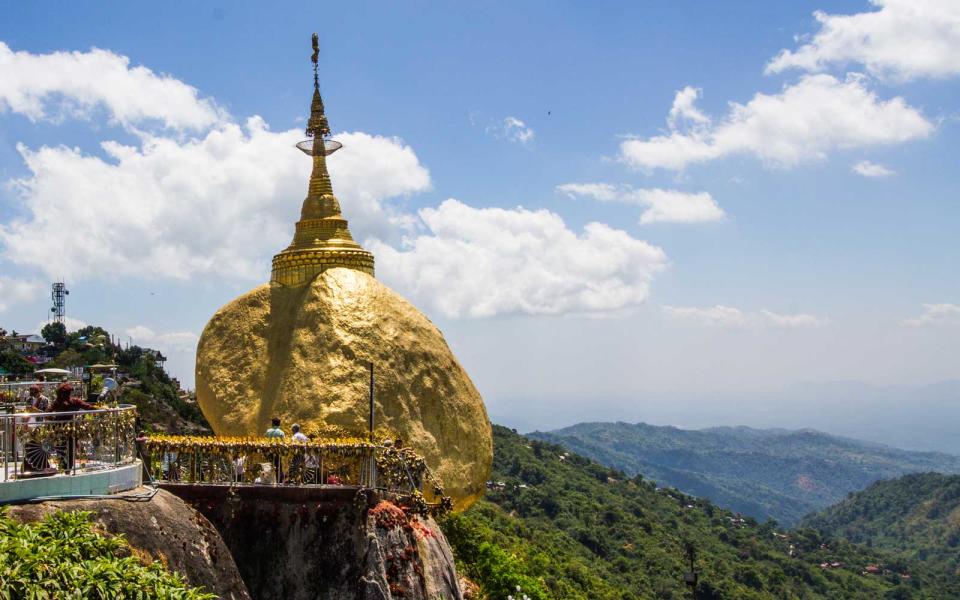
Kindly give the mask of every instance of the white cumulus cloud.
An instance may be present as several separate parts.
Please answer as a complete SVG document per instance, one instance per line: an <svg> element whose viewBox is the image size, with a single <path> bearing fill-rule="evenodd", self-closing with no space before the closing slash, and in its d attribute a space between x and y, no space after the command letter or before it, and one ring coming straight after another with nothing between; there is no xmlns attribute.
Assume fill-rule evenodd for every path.
<svg viewBox="0 0 960 600"><path fill-rule="evenodd" d="M924 77L941 78L960 74L960 3L955 0L871 0L878 10L847 15L832 15L818 10L814 15L820 28L811 39L794 51L785 49L767 65L766 72L775 73L794 68L809 71L821 71L830 67L861 63L872 75L901 81Z"/></svg>
<svg viewBox="0 0 960 600"><path fill-rule="evenodd" d="M235 124L210 100L200 98L194 88L168 76L158 76L145 67L130 67L128 58L102 50L41 55L12 51L0 44L0 105L37 119L60 113L74 118L102 105L109 117L136 132L134 146L107 139L101 142L102 156L63 146L18 147L29 174L12 182L17 218L0 226L0 256L16 264L38 268L51 277L65 272L77 279L131 277L189 279L197 275L252 280L265 277L271 255L288 244L307 185L311 162L292 146L303 134L296 130L273 132L259 116ZM399 139L354 132L337 135L345 148L328 159L334 186L356 237L398 240L415 219L383 203L386 198L426 190L430 185L429 172L420 164L413 150ZM154 120L178 131L171 135L138 129ZM69 251L49 253L49 240L70 240ZM76 236L76 223L84 223L84 235ZM182 129L197 129L188 135Z"/></svg>
<svg viewBox="0 0 960 600"><path fill-rule="evenodd" d="M43 55L14 50L0 41L0 112L7 110L24 115L32 120L58 120L65 117L90 118L98 109L104 110L110 119L127 128L133 128L148 121L155 121L167 128L199 130L213 126L226 118L226 112L212 100L200 97L196 89L172 77L157 74L143 66L131 67L129 58L105 50L93 49L88 52L56 52Z"/></svg>
<svg viewBox="0 0 960 600"><path fill-rule="evenodd" d="M931 325L954 324L960 324L960 304L940 303L938 304L923 304L924 311L920 316L904 320L902 324L906 326L917 327Z"/></svg>
<svg viewBox="0 0 960 600"><path fill-rule="evenodd" d="M436 208L422 209L419 214L428 232L408 239L401 250L378 242L373 246L383 278L420 304L449 317L483 317L512 313L535 314L602 314L625 310L638 306L647 299L652 278L667 266L667 257L661 249L601 223L589 223L580 233L570 230L559 216L546 210L474 208L450 198Z"/></svg>
<svg viewBox="0 0 960 600"><path fill-rule="evenodd" d="M83 320L65 315L63 322L68 332L75 332L89 325L87 322ZM43 321L37 324L34 330L35 333L39 334L43 327L53 321L49 320L47 321Z"/></svg>
<svg viewBox="0 0 960 600"><path fill-rule="evenodd" d="M254 117L243 126L227 123L198 138L181 140L164 137L146 137L140 146L125 146L108 140L102 144L107 159L66 147L18 148L31 174L14 182L24 215L0 227L3 257L17 264L37 267L51 276L67 272L77 279L98 276L188 279L196 275L255 280L269 270L269 257L288 243L305 193L311 163L291 146L301 137L298 131L271 132L261 119ZM381 203L386 197L423 190L429 186L429 175L410 148L398 140L359 133L340 134L345 148L330 158L331 177L356 237L397 237L408 219ZM69 252L49 253L48 240L71 239ZM76 223L84 223L84 236L74 236Z"/></svg>
<svg viewBox="0 0 960 600"><path fill-rule="evenodd" d="M791 328L817 327L826 323L825 319L813 315L801 313L791 314L780 314L767 310L761 310L760 314L768 323L778 327Z"/></svg>
<svg viewBox="0 0 960 600"><path fill-rule="evenodd" d="M751 155L772 166L791 167L806 162L825 158L830 151L900 143L929 136L935 127L923 114L900 97L882 101L868 86L863 76L850 74L843 81L827 74L804 75L796 84L786 85L779 94L757 93L747 104L731 103L728 113L721 120L686 131L675 130L646 139L627 139L620 144L620 161L635 168L681 170L689 165L741 154Z"/></svg>
<svg viewBox="0 0 960 600"><path fill-rule="evenodd" d="M666 306L662 307L663 312L668 316L674 319L692 321L703 325L719 327L741 327L749 324L749 317L737 308L720 305L702 308Z"/></svg>
<svg viewBox="0 0 960 600"><path fill-rule="evenodd" d="M661 223L695 223L722 221L726 215L709 192L687 192L656 188L635 189L624 185L618 186L606 183L570 183L557 186L556 190L571 197L582 196L605 202L616 202L639 205L645 208L639 220L640 224Z"/></svg>
<svg viewBox="0 0 960 600"><path fill-rule="evenodd" d="M269 271L270 257L289 243L306 189L310 162L292 146L303 135L297 130L272 131L259 116L239 123L190 86L142 67L130 67L130 59L105 51L35 55L11 51L4 45L4 60L16 62L17 80L0 82L3 108L36 119L76 118L111 119L135 134L133 144L103 138L98 153L62 146L18 147L28 174L12 182L15 219L0 225L0 259L55 275L69 272L74 279L139 278L264 280ZM335 135L345 148L328 159L334 186L355 236L377 253L378 274L445 315L479 317L508 313L549 314L609 314L636 306L646 300L651 279L668 262L662 250L601 223L592 223L575 233L550 211L475 209L453 199L414 215L392 207L386 199L429 189L430 175L413 150L399 139L354 132ZM159 333L141 325L127 332L139 342L187 356L197 340L191 332ZM500 135L521 143L531 142L534 130L513 116L502 122ZM21 72L39 67L56 74L53 81ZM68 251L49 253L50 240L69 240ZM67 85L71 69L87 74L82 85ZM139 89L140 105L130 97L129 89ZM76 236L76 223L84 223L84 235Z"/></svg>
<svg viewBox="0 0 960 600"><path fill-rule="evenodd" d="M507 116L502 121L492 123L486 127L486 133L491 136L497 139L503 139L524 145L528 144L535 138L535 131L519 118L512 116Z"/></svg>
<svg viewBox="0 0 960 600"><path fill-rule="evenodd" d="M710 118L695 106L695 102L702 94L702 89L688 86L675 94L674 102L668 115L668 123L672 129L677 127L687 122L697 125L703 125L710 122Z"/></svg>
<svg viewBox="0 0 960 600"><path fill-rule="evenodd" d="M794 314L780 314L765 309L756 313L746 312L736 308L722 305L718 305L711 307L685 307L663 306L662 310L668 317L678 320L688 321L711 327L732 328L757 327L799 328L814 327L820 326L826 323L825 319L813 315L800 313Z"/></svg>
<svg viewBox="0 0 960 600"><path fill-rule="evenodd" d="M606 202L622 201L624 197L624 186L619 186L607 183L569 183L558 185L555 190L572 198L580 196Z"/></svg>
<svg viewBox="0 0 960 600"><path fill-rule="evenodd" d="M44 287L40 282L30 279L24 279L0 275L0 312L7 310L10 306L23 303L30 302L36 299L42 294Z"/></svg>
<svg viewBox="0 0 960 600"><path fill-rule="evenodd" d="M179 352L195 352L199 337L196 333L185 331L159 333L150 328L143 325L138 325L127 329L125 333L135 345L157 349L164 353Z"/></svg>
<svg viewBox="0 0 960 600"><path fill-rule="evenodd" d="M851 168L852 171L862 176L870 178L881 178L895 175L894 171L882 165L870 162L870 161L865 160L854 164Z"/></svg>

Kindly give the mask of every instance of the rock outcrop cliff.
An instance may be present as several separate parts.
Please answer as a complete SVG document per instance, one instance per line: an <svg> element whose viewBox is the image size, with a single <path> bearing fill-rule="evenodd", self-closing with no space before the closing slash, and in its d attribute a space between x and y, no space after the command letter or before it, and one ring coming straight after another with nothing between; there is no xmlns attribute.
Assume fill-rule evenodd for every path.
<svg viewBox="0 0 960 600"><path fill-rule="evenodd" d="M389 501L348 488L298 488L278 486L235 488L224 486L182 486L176 490L186 501L162 490L147 501L127 501L115 499L56 501L10 507L10 515L24 521L34 521L55 510L82 510L92 512L94 521L110 534L124 534L131 546L142 556L162 561L168 568L181 574L191 586L199 586L227 600L463 600L451 550L444 536L433 519L408 513Z"/></svg>
<svg viewBox="0 0 960 600"><path fill-rule="evenodd" d="M431 518L409 514L390 502L357 492L353 488L333 489L268 487L226 488L196 486L181 493L209 519L219 531L253 597L258 599L279 598L286 600L462 600L451 550L438 526Z"/></svg>
<svg viewBox="0 0 960 600"><path fill-rule="evenodd" d="M192 587L200 586L226 600L247 600L251 598L229 551L218 532L208 520L176 496L160 490L149 500L130 501L119 499L53 501L9 507L11 516L25 522L37 521L50 513L58 511L90 511L94 521L109 534L123 534L131 546L142 557L160 561L171 570L181 574ZM148 489L139 489L138 493L147 493Z"/></svg>

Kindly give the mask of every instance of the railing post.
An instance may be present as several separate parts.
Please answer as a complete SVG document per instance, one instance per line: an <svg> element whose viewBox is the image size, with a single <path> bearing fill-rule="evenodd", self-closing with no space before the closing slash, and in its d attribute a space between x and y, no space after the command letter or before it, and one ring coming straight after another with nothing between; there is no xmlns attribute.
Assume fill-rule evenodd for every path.
<svg viewBox="0 0 960 600"><path fill-rule="evenodd" d="M9 418L5 416L3 419L4 420L3 435L3 459L4 467L3 480L8 481L8 471L9 431Z"/></svg>
<svg viewBox="0 0 960 600"><path fill-rule="evenodd" d="M120 415L119 411L113 412L114 416L115 432L115 455L114 466L117 466L120 462L121 455L120 444L119 430L120 426Z"/></svg>
<svg viewBox="0 0 960 600"><path fill-rule="evenodd" d="M71 475L75 475L76 473L77 454L76 425L76 415L72 415L69 427L68 454L71 470Z"/></svg>
<svg viewBox="0 0 960 600"><path fill-rule="evenodd" d="M373 448L368 459L369 460L370 486L373 490L377 488L377 472L376 457L377 449Z"/></svg>
<svg viewBox="0 0 960 600"><path fill-rule="evenodd" d="M16 426L16 417L13 417L13 424L10 438L11 440L13 461L14 479L17 479L19 474L18 467L19 459L18 444Z"/></svg>

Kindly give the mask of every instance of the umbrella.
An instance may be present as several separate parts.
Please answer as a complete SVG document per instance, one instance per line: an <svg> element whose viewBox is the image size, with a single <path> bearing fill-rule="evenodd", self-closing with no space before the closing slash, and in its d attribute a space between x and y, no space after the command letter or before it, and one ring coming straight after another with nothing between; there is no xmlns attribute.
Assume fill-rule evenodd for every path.
<svg viewBox="0 0 960 600"><path fill-rule="evenodd" d="M65 369L53 368L45 368L34 371L35 374L45 374L66 375L70 375L73 373L70 371Z"/></svg>

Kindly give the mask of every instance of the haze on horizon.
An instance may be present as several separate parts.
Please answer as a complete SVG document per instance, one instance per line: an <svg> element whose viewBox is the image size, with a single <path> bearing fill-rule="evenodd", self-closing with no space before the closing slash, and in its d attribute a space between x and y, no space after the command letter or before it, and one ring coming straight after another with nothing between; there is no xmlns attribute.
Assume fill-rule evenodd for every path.
<svg viewBox="0 0 960 600"><path fill-rule="evenodd" d="M100 324L121 338L163 350L172 373L191 386L195 343L207 319L226 301L268 279L271 256L289 242L310 165L297 150L311 93L309 33L321 31L320 81L334 136L346 146L330 160L333 183L355 236L377 256L377 277L407 297L438 324L485 398L492 420L525 430L553 428L585 420L624 420L693 427L716 425L810 427L909 447L960 452L950 441L960 402L960 295L956 156L960 147L960 6L950 0L877 0L832 2L571 6L542 2L437 8L416 13L391 3L361 2L333 9L280 9L248 3L175 6L60 7L57 21L35 5L10 5L0 33L0 326L24 332L37 330L46 320L49 282L64 277L70 289L69 324Z"/></svg>

